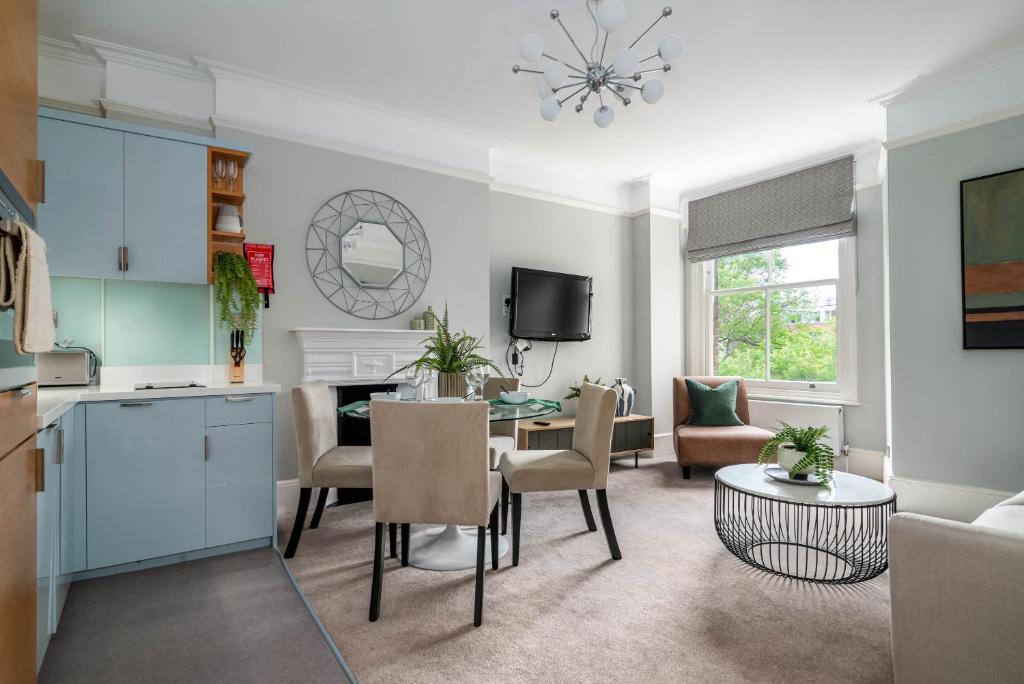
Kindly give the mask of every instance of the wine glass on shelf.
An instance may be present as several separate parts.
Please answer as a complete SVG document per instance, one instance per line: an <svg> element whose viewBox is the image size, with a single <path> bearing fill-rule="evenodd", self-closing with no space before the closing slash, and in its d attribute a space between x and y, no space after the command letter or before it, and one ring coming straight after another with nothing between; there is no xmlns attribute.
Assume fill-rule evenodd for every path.
<svg viewBox="0 0 1024 684"><path fill-rule="evenodd" d="M238 164L236 160L229 160L226 167L229 189L229 191L234 192L236 179L238 174Z"/></svg>
<svg viewBox="0 0 1024 684"><path fill-rule="evenodd" d="M215 158L213 165L213 180L215 188L220 189L222 188L222 184L226 174L226 161L222 158Z"/></svg>
<svg viewBox="0 0 1024 684"><path fill-rule="evenodd" d="M406 383L414 389L414 401L423 401L424 390L423 385L427 378L427 374L420 367L413 365L405 370L404 378Z"/></svg>

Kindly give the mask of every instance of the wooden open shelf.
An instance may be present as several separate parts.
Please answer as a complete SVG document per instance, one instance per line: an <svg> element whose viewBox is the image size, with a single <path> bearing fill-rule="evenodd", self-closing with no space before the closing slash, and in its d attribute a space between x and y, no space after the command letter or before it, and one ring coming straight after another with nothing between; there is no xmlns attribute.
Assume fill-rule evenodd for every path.
<svg viewBox="0 0 1024 684"><path fill-rule="evenodd" d="M248 153L226 148L208 147L208 282L213 283L213 259L217 252L227 252L244 255L243 244L246 238L244 230L239 233L224 232L215 230L217 214L220 206L228 205L237 207L239 215L244 220L244 205L246 197L244 190L244 169L249 157ZM214 163L219 159L238 162L238 170L233 189L228 189L225 180L218 185L214 185Z"/></svg>

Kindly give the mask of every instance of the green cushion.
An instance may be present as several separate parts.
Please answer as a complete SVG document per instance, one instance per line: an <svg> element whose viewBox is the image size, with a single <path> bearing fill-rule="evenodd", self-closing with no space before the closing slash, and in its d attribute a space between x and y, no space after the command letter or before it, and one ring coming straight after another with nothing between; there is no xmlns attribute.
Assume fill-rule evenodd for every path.
<svg viewBox="0 0 1024 684"><path fill-rule="evenodd" d="M744 424L735 413L738 384L737 380L728 381L715 388L710 387L694 380L685 379L690 405L690 417L686 424L694 426L738 426Z"/></svg>

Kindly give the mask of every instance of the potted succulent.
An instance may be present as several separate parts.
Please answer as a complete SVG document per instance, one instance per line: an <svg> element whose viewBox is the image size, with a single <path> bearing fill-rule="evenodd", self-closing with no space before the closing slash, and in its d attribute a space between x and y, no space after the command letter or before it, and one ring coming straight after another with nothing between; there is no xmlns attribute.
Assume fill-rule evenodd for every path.
<svg viewBox="0 0 1024 684"><path fill-rule="evenodd" d="M569 391L560 403L562 408L562 414L569 416L575 416L576 414L581 388L583 384L601 384L601 378L592 381L587 374L584 374L582 380L570 385Z"/></svg>
<svg viewBox="0 0 1024 684"><path fill-rule="evenodd" d="M500 370L491 360L481 356L478 352L482 345L481 338L473 337L466 332L454 333L450 332L448 308L446 303L443 316L436 319L436 327L433 336L424 340L426 351L420 358L394 371L388 378L404 373L409 368L434 371L438 372L438 395L444 397L463 397L466 393L466 374L472 367L487 366L500 374Z"/></svg>
<svg viewBox="0 0 1024 684"><path fill-rule="evenodd" d="M774 461L794 478L812 474L816 475L822 486L827 486L832 479L834 467L834 453L832 447L822 440L828 433L827 426L798 428L782 421L779 432L761 448L759 455L758 464L766 464Z"/></svg>

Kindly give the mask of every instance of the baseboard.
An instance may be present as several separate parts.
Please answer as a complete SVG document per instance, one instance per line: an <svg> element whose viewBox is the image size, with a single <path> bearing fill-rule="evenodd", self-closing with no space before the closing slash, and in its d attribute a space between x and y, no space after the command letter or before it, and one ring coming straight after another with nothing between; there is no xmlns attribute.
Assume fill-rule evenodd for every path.
<svg viewBox="0 0 1024 684"><path fill-rule="evenodd" d="M160 557L78 572L71 574L70 578L72 582L120 574L159 567L252 549L272 546L272 536L251 540Z"/></svg>
<svg viewBox="0 0 1024 684"><path fill-rule="evenodd" d="M299 492L300 488L298 479L291 479L289 480L278 480L276 484L277 488L277 517L280 518L286 515L294 515L296 511L299 499ZM337 501L337 489L331 489L328 494L327 501L328 505ZM318 496L319 488L314 488L313 496Z"/></svg>
<svg viewBox="0 0 1024 684"><path fill-rule="evenodd" d="M965 485L890 475L887 484L897 493L897 510L905 512L911 512L964 522L971 522L986 509L1012 496L1014 492L995 490Z"/></svg>

